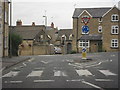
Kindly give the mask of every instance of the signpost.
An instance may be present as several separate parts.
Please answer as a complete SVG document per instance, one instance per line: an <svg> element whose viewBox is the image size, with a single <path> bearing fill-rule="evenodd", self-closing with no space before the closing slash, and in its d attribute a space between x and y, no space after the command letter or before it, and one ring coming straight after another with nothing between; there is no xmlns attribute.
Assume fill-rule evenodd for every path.
<svg viewBox="0 0 120 90"><path fill-rule="evenodd" d="M85 47L82 48L82 59L87 59L87 52L86 39L86 35L89 31L89 26L88 28L87 24L90 19L91 18L85 17L83 18L82 19L84 24L85 24L82 28L82 32L85 33Z"/></svg>

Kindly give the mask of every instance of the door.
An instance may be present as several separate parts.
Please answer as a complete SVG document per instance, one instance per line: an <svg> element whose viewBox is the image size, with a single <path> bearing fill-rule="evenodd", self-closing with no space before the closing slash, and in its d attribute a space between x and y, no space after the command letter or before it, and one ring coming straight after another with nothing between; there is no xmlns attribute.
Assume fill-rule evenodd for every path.
<svg viewBox="0 0 120 90"><path fill-rule="evenodd" d="M70 54L72 50L72 45L73 44L69 43L67 45L67 54Z"/></svg>

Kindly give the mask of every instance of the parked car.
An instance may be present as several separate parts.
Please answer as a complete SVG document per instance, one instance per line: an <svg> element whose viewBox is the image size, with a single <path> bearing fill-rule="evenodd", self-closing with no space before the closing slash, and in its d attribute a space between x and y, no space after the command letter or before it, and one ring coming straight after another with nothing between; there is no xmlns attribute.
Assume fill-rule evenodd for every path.
<svg viewBox="0 0 120 90"><path fill-rule="evenodd" d="M54 47L54 50L55 54L62 54L62 51L60 47Z"/></svg>

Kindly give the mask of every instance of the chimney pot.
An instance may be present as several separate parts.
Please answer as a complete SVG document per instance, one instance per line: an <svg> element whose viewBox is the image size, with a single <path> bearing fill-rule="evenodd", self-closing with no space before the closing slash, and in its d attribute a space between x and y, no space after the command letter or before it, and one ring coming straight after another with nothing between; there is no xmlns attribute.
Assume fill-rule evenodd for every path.
<svg viewBox="0 0 120 90"><path fill-rule="evenodd" d="M54 28L54 23L52 21L51 26L51 28Z"/></svg>
<svg viewBox="0 0 120 90"><path fill-rule="evenodd" d="M32 22L32 26L35 26L35 22Z"/></svg>
<svg viewBox="0 0 120 90"><path fill-rule="evenodd" d="M16 25L17 26L22 26L22 21L21 20L17 20Z"/></svg>

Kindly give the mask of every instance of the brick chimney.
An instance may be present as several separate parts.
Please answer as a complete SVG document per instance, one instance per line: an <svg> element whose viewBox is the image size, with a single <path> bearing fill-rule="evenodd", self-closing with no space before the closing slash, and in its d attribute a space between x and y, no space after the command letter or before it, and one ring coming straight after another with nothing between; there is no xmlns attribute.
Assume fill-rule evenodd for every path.
<svg viewBox="0 0 120 90"><path fill-rule="evenodd" d="M32 26L35 26L35 22L32 22Z"/></svg>
<svg viewBox="0 0 120 90"><path fill-rule="evenodd" d="M22 26L22 21L21 20L17 20L16 25L17 26Z"/></svg>
<svg viewBox="0 0 120 90"><path fill-rule="evenodd" d="M54 28L54 23L52 21L51 26L51 28Z"/></svg>

